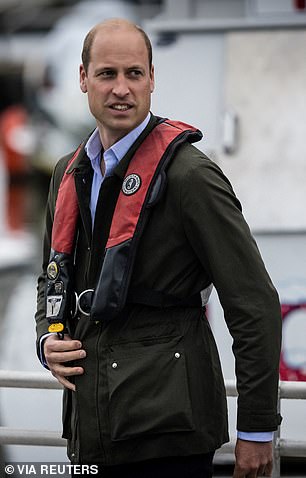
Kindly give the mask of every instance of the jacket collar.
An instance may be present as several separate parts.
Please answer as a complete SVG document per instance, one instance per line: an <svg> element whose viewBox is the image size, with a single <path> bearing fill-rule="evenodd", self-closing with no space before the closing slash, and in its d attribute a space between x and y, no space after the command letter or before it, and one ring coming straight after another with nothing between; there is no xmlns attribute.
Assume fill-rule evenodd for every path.
<svg viewBox="0 0 306 478"><path fill-rule="evenodd" d="M83 170L89 167L91 167L90 162L85 150L85 146L89 138L93 132L92 130L91 132L81 144L77 148L75 153L77 156L75 160L67 171L67 174L71 174L72 172L77 171Z"/></svg>
<svg viewBox="0 0 306 478"><path fill-rule="evenodd" d="M112 174L114 174L123 180L128 166L131 159L135 153L137 149L146 137L152 130L162 119L151 114L151 116L148 124L144 130L137 139L132 145L122 159L114 169ZM77 149L79 152L75 160L67 171L67 174L70 174L75 171L80 171L91 167L90 162L85 150L85 146L87 142L93 131L92 131L82 143L81 143Z"/></svg>

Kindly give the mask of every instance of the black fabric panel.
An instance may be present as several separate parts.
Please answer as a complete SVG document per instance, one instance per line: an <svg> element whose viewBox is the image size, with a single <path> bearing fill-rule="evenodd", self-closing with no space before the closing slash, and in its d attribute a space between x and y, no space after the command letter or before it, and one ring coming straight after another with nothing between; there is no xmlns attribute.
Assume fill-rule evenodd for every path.
<svg viewBox="0 0 306 478"><path fill-rule="evenodd" d="M131 239L109 249L107 248L99 280L94 294L91 312L91 320L96 321L108 321L115 317L121 309L122 297L126 289L125 282L125 277L127 265L129 258L129 253L132 241Z"/></svg>

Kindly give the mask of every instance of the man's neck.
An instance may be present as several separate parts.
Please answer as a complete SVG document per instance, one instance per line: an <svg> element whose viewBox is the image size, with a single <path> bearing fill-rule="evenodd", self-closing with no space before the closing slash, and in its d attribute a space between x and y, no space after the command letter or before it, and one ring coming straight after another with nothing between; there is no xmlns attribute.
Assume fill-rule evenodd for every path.
<svg viewBox="0 0 306 478"><path fill-rule="evenodd" d="M116 133L116 131L110 132L106 132L105 129L102 124L97 124L98 129L100 138L103 148L104 152L105 151L110 148L119 141L130 133L138 128L147 118L148 117L146 117L132 129L131 130L121 131Z"/></svg>
<svg viewBox="0 0 306 478"><path fill-rule="evenodd" d="M105 133L105 132L104 128L100 125L98 125L98 129L100 138L104 151L105 151L110 148L116 143L130 132L131 131L129 131L118 133L118 135L114 134Z"/></svg>

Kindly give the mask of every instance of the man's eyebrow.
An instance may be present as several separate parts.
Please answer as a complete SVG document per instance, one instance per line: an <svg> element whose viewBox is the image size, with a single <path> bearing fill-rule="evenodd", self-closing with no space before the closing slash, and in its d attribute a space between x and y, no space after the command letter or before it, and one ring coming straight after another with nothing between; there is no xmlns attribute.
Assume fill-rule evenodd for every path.
<svg viewBox="0 0 306 478"><path fill-rule="evenodd" d="M113 66L107 65L102 65L104 66L100 66L96 67L95 71L111 70L117 69Z"/></svg>
<svg viewBox="0 0 306 478"><path fill-rule="evenodd" d="M128 73L135 71L137 71L143 75L144 73L145 75L145 67L139 65L135 65L133 66L127 67L125 71Z"/></svg>
<svg viewBox="0 0 306 478"><path fill-rule="evenodd" d="M97 66L95 70L94 71L94 75L96 75L102 72L107 71L117 71L118 69L118 67L109 65L100 65L102 66ZM135 65L132 65L124 67L125 72L126 71L130 71L135 70L145 71L145 67L141 65L137 64L133 64Z"/></svg>
<svg viewBox="0 0 306 478"><path fill-rule="evenodd" d="M140 65L136 65L138 64L130 66L126 69L144 69L144 67Z"/></svg>

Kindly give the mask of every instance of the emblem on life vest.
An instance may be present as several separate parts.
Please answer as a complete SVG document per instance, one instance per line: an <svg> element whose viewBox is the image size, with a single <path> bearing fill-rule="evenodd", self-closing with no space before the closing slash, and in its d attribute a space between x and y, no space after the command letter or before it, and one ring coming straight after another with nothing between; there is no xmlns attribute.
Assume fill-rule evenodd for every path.
<svg viewBox="0 0 306 478"><path fill-rule="evenodd" d="M50 280L55 280L58 275L59 271L57 263L55 261L51 261L48 265L47 270L47 275Z"/></svg>
<svg viewBox="0 0 306 478"><path fill-rule="evenodd" d="M55 317L58 315L63 298L62 296L58 296L54 295L52 296L48 296L47 299L47 304L46 317Z"/></svg>
<svg viewBox="0 0 306 478"><path fill-rule="evenodd" d="M122 187L122 190L125 195L131 195L133 194L140 188L141 184L141 179L139 175L135 174L130 174L124 179Z"/></svg>

